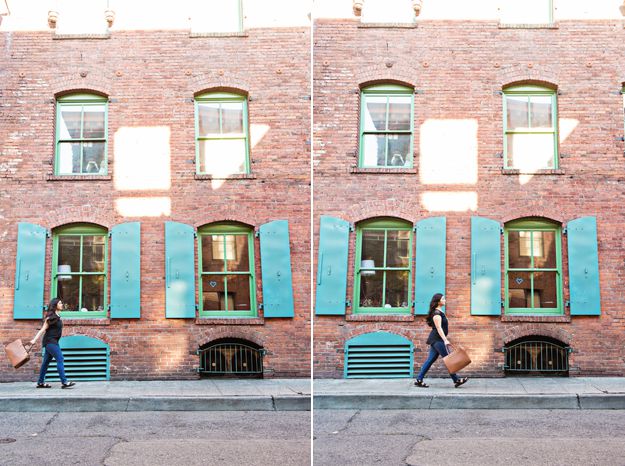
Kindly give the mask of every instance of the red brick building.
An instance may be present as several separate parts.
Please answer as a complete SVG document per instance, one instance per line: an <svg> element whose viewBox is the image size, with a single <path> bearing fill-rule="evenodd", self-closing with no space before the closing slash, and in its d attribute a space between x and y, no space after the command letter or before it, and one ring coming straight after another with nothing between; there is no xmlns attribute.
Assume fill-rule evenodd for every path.
<svg viewBox="0 0 625 466"><path fill-rule="evenodd" d="M623 102L625 31L620 0L591 3L551 1L525 2L516 12L507 8L514 2L409 1L411 0L318 2L314 26L314 125L313 129L315 270L314 377L413 377L427 355L425 315L433 293L445 293L452 340L466 348L474 361L465 374L493 377L515 374L621 375L625 366L623 296L620 286L625 274L622 234L624 181ZM442 363L432 368L432 375L444 375Z"/></svg>
<svg viewBox="0 0 625 466"><path fill-rule="evenodd" d="M56 294L65 301L64 330L66 365L73 367L69 378L132 379L198 378L198 371L209 374L250 374L268 377L307 377L310 373L309 247L310 191L310 91L309 87L310 35L306 5L286 5L280 2L220 2L219 12L202 2L150 2L148 10L138 2L8 1L0 17L0 331L3 345L17 338L29 341L39 327L43 306ZM37 349L35 362L15 372L6 361L0 365L0 381L32 380L41 356Z"/></svg>

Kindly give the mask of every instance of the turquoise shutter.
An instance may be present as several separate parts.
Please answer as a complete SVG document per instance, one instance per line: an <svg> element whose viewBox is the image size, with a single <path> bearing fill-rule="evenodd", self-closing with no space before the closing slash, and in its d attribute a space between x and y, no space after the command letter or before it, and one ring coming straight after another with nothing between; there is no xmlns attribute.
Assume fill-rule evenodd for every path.
<svg viewBox="0 0 625 466"><path fill-rule="evenodd" d="M501 232L499 223L493 220L481 217L471 217L471 315L501 315Z"/></svg>
<svg viewBox="0 0 625 466"><path fill-rule="evenodd" d="M320 230L318 256L318 267L316 288L315 311L316 315L345 315L347 286L348 255L350 226L347 221L329 216L320 216Z"/></svg>
<svg viewBox="0 0 625 466"><path fill-rule="evenodd" d="M434 217L419 221L416 226L416 254L415 277L415 315L427 315L429 310L429 304L432 297L435 293L445 294L445 272L446 250L446 217Z"/></svg>
<svg viewBox="0 0 625 466"><path fill-rule="evenodd" d="M114 226L111 231L111 318L140 318L140 222L129 222Z"/></svg>
<svg viewBox="0 0 625 466"><path fill-rule="evenodd" d="M194 318L196 314L195 295L195 262L194 253L195 233L191 226L175 222L165 222L165 270L166 292L166 318Z"/></svg>
<svg viewBox="0 0 625 466"><path fill-rule="evenodd" d="M294 317L294 310L292 280L288 225L288 220L277 220L261 225L259 230L263 299L264 318L276 317Z"/></svg>
<svg viewBox="0 0 625 466"><path fill-rule="evenodd" d="M597 227L595 217L582 217L569 222L567 226L570 300L570 315L600 315L600 292L598 258Z"/></svg>
<svg viewBox="0 0 625 466"><path fill-rule="evenodd" d="M18 236L15 281L14 306L14 319L41 319L43 310L45 262L47 233L43 227L35 224L20 222L18 226Z"/></svg>

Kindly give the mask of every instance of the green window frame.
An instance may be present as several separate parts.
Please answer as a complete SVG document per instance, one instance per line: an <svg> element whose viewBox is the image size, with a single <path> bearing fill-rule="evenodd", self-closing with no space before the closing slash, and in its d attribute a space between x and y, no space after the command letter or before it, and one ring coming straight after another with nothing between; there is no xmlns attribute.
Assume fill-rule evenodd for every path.
<svg viewBox="0 0 625 466"><path fill-rule="evenodd" d="M55 152L54 174L58 176L108 176L108 98L99 95L82 93L65 95L56 99Z"/></svg>
<svg viewBox="0 0 625 466"><path fill-rule="evenodd" d="M414 138L414 90L404 86L388 84L365 87L361 92L360 132L359 143L359 168L413 168ZM378 108L384 107L383 111L378 113L378 118L374 121L375 115L374 111L377 103ZM405 106L409 103L410 108L409 115L409 125L406 117ZM394 112L394 106L398 109Z"/></svg>
<svg viewBox="0 0 625 466"><path fill-rule="evenodd" d="M51 298L59 296L67 306L74 303L77 309L64 311L60 313L62 317L79 318L103 318L107 316L108 304L108 231L104 228L89 224L78 224L53 230L53 248L52 271ZM100 286L99 300L101 304L94 309L89 309L87 302L89 299L93 303L96 295L88 292L90 281L93 291L93 284ZM67 247L73 247L72 242L78 241L78 255L74 254L74 260L69 252L66 257L64 249L67 241ZM71 283L66 286L61 282L77 280L77 292L78 296L73 298L65 293L72 292ZM70 264L60 264L61 259ZM86 265L89 261L91 266Z"/></svg>
<svg viewBox="0 0 625 466"><path fill-rule="evenodd" d="M548 88L528 85L511 87L503 90L504 128L504 168L511 169L518 169L528 168L532 170L541 169L555 169L559 168L558 151L558 125L557 98L556 91ZM547 104L552 108L547 112L539 112L539 106ZM519 155L514 157L514 151L515 139L519 142ZM551 149L532 147L540 144L551 145ZM537 154L544 159L544 163L540 163L540 160L532 160ZM546 117L549 126L540 122ZM524 118L526 126L520 126ZM525 111L520 109L525 105Z"/></svg>
<svg viewBox="0 0 625 466"><path fill-rule="evenodd" d="M354 314L410 314L411 310L412 286L412 271L414 232L413 227L410 223L395 219L378 219L359 224L356 233L356 253L354 295ZM365 251L365 240L379 243L380 239L383 243L382 259L381 264L376 264L371 251ZM389 247L390 241L396 241L395 251L399 252L401 242L401 248L405 255L398 255L392 260L389 254ZM379 300L362 297L362 293L368 294L368 288L375 292L376 288L381 292ZM393 289L392 274L396 274L395 284L405 283L405 288ZM394 298L394 303L387 302ZM362 278L371 276L370 280Z"/></svg>
<svg viewBox="0 0 625 466"><path fill-rule="evenodd" d="M249 147L248 100L246 96L232 93L216 92L206 93L195 97L196 168L196 173L217 176L225 176L235 174L250 174ZM234 160L224 159L224 154L229 150L238 157ZM233 114L239 113L239 118L229 119L225 116L228 110Z"/></svg>
<svg viewBox="0 0 625 466"><path fill-rule="evenodd" d="M254 237L252 228L236 224L228 223L219 223L205 226L198 229L198 237L199 317L253 317L257 316L254 250ZM235 283L243 278L248 280L248 287L241 286L244 301L247 289L249 300L249 308L239 309L242 305L237 303L237 291L231 292L228 287L229 283ZM238 257L239 265L230 266ZM207 303L212 304L214 308L208 309ZM217 257L223 254L222 258Z"/></svg>
<svg viewBox="0 0 625 466"><path fill-rule="evenodd" d="M563 303L561 227L556 224L539 220L520 220L506 224L504 229L505 265L505 292L504 308L506 314L557 315L562 315L564 311ZM547 306L540 306L543 302Z"/></svg>

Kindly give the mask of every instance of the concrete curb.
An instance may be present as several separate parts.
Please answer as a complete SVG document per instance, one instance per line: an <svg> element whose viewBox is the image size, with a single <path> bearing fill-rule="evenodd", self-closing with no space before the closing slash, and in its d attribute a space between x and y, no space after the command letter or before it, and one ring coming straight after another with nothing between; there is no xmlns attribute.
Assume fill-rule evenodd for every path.
<svg viewBox="0 0 625 466"><path fill-rule="evenodd" d="M373 410L402 409L625 409L625 395L615 394L582 395L572 394L529 394L525 395L513 394L492 394L488 395L478 394L452 394L416 395L371 395L349 394L314 394L314 409L350 409Z"/></svg>
<svg viewBox="0 0 625 466"><path fill-rule="evenodd" d="M75 396L53 397L38 397L28 396L0 398L0 412L126 412L149 411L297 411L310 411L310 396L267 396L233 396L211 397L170 397L166 396L136 397L85 397Z"/></svg>

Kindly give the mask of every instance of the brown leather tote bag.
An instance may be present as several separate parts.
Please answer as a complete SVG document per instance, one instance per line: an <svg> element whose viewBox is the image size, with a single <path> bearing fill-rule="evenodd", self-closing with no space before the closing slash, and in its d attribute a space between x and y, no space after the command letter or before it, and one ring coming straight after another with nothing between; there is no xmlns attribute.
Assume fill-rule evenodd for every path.
<svg viewBox="0 0 625 466"><path fill-rule="evenodd" d="M20 338L5 346L5 351L11 363L15 369L20 368L30 360L30 355L29 353L32 347L31 345L24 346Z"/></svg>
<svg viewBox="0 0 625 466"><path fill-rule="evenodd" d="M454 347L451 345L447 346L449 354L443 358L443 362L444 362L448 370L451 374L455 373L461 370L467 366L471 363L471 359L467 353L463 348L459 347Z"/></svg>

